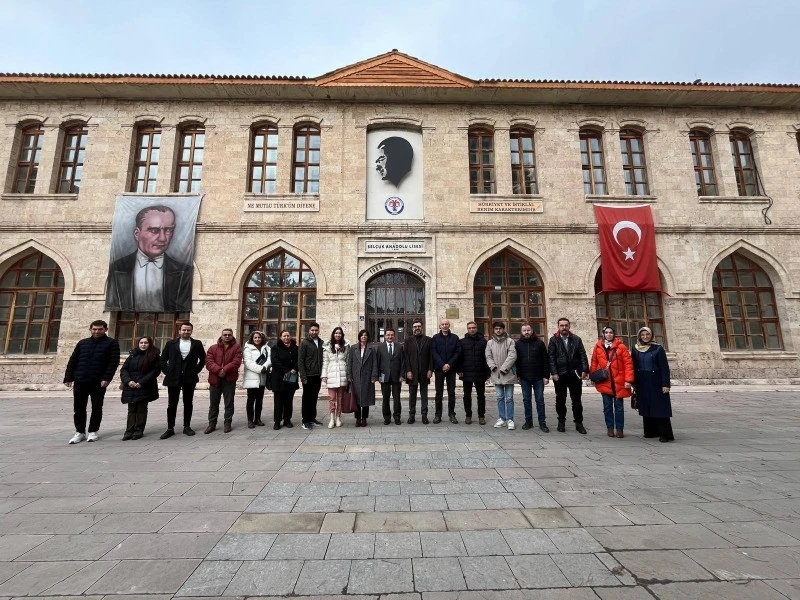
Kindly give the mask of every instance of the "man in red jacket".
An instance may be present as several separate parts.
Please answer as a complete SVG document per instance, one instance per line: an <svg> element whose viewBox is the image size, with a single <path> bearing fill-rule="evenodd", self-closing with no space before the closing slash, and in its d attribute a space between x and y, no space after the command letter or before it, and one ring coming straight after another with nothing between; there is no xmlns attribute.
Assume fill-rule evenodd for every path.
<svg viewBox="0 0 800 600"><path fill-rule="evenodd" d="M243 355L242 349L234 337L232 329L227 328L222 330L221 335L216 344L209 347L206 356L206 367L209 372L210 402L208 426L203 433L209 434L215 430L219 413L220 398L224 396L224 432L229 433L232 428L232 419L234 412L234 399L236 383L239 376L239 369L242 363Z"/></svg>

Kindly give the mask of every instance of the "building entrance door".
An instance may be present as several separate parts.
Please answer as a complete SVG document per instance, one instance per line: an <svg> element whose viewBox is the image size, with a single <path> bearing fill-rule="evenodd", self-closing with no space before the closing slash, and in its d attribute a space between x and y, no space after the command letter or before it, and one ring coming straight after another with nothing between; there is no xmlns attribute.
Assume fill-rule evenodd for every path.
<svg viewBox="0 0 800 600"><path fill-rule="evenodd" d="M398 343L402 343L406 335L411 335L411 326L414 320L421 320L424 326L425 296L425 288L422 280L405 271L387 271L371 279L366 285L366 327L373 342L383 342L386 328L395 329Z"/></svg>

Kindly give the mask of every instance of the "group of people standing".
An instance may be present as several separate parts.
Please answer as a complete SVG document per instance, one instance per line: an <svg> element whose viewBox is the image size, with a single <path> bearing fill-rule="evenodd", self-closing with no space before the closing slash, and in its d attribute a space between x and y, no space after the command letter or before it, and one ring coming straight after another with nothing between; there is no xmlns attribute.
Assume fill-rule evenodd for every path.
<svg viewBox="0 0 800 600"><path fill-rule="evenodd" d="M534 403L540 431L548 433L543 388L553 379L559 432L564 432L569 394L576 431L584 435L582 396L583 381L591 376L602 397L609 437L625 437L623 400L636 391L639 412L644 418L645 437L659 437L663 442L674 439L670 424L669 369L664 349L652 341L652 332L645 326L639 331L638 342L630 352L608 326L594 348L590 361L580 338L571 332L569 319L562 318L547 345L528 324L522 326L519 340L512 340L502 322L494 322L492 335L487 339L471 321L462 339L452 332L447 318L440 321L438 334L425 336L422 321L414 321L411 334L400 344L393 329L384 330L384 341L372 345L368 330L359 331L356 344L348 342L341 327L335 327L326 342L319 337L320 325L313 323L299 346L288 331L282 331L274 346L269 346L264 332L253 330L242 348L229 328L223 329L217 342L206 351L201 342L192 338L193 326L188 322L181 323L179 337L167 342L160 353L150 337L140 337L120 369L121 401L128 406L128 421L122 440L139 439L144 433L149 403L159 398L158 375L164 374L163 385L168 388L167 428L160 439L174 436L178 405L183 395L183 434L196 435L191 426L194 394L201 370L208 369L209 411L205 435L216 431L222 401L224 433L232 431L235 391L240 369L244 365L243 387L247 390L246 414L249 429L266 425L261 419L265 389L274 392L273 429L292 426L294 396L302 383L301 426L308 431L318 424L317 402L322 383L327 384L329 428L342 426L342 413L354 413L357 427L366 427L370 408L376 404L375 383L380 383L384 424L401 424L401 384L409 386L408 425L416 422L418 396L422 423L429 424L428 386L434 380L434 425L442 421L446 388L448 420L456 425L456 378L462 380L465 423L473 423L472 390L476 394L478 423L486 424L486 381L495 386L498 408L497 428L514 429L514 387L518 381L522 392L526 431L532 428ZM69 360L63 382L73 389L75 433L69 444L98 440L104 394L119 365L119 344L107 335L107 323L97 320L90 325L91 336L78 342ZM91 398L92 414L86 434L87 404Z"/></svg>

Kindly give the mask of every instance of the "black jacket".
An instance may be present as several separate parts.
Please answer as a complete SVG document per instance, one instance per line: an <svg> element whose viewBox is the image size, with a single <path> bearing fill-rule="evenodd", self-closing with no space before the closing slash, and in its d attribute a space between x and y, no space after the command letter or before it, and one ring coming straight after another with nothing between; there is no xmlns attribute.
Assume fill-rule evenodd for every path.
<svg viewBox="0 0 800 600"><path fill-rule="evenodd" d="M192 339L189 353L184 361L180 351L180 337L167 341L161 354L160 363L161 371L165 376L163 382L164 386L177 386L188 383L197 383L199 379L198 375L203 369L205 365L206 353L202 343L198 340Z"/></svg>
<svg viewBox="0 0 800 600"><path fill-rule="evenodd" d="M432 347L433 363L435 371L442 371L443 366L446 364L450 365L450 370L457 370L460 363L462 351L460 340L457 335L451 332L448 336L444 336L441 332L436 334L432 338Z"/></svg>
<svg viewBox="0 0 800 600"><path fill-rule="evenodd" d="M159 357L157 353L145 371L143 367L144 353L137 349L131 351L120 371L120 377L122 384L121 402L125 404L141 402L150 402L159 398L158 382L157 378L161 371ZM142 388L132 388L128 385L131 381L140 384Z"/></svg>
<svg viewBox="0 0 800 600"><path fill-rule="evenodd" d="M292 383L283 381L283 377L292 370L298 370L298 347L294 339L288 348L284 345L282 341L278 340L277 344L270 349L272 391L277 393L293 391L299 389L299 375L298 382Z"/></svg>
<svg viewBox="0 0 800 600"><path fill-rule="evenodd" d="M80 340L77 344L68 362L65 373L64 383L76 382L81 383L98 383L102 381L111 381L120 363L120 349L117 340L105 335L99 338L90 337Z"/></svg>
<svg viewBox="0 0 800 600"><path fill-rule="evenodd" d="M544 343L540 338L531 336L530 338L520 338L515 343L517 354L516 366L517 376L521 379L531 382L539 381L550 377L550 370L548 350Z"/></svg>
<svg viewBox="0 0 800 600"><path fill-rule="evenodd" d="M461 346L462 350L461 359L461 363L458 370L462 375L462 380L466 382L484 382L488 379L490 372L485 355L487 340L480 331L474 337L467 334L461 339Z"/></svg>
<svg viewBox="0 0 800 600"><path fill-rule="evenodd" d="M548 347L549 359L549 366L551 375L564 375L568 373L574 373L580 376L584 373L588 373L589 369L588 358L584 347L581 338L571 333L568 337L568 346L565 345L561 338L560 334L556 333L550 338Z"/></svg>
<svg viewBox="0 0 800 600"><path fill-rule="evenodd" d="M323 341L318 338L318 346L310 337L306 337L301 341L298 352L298 371L301 379L305 379L308 377L320 377L322 369L323 355L322 347Z"/></svg>

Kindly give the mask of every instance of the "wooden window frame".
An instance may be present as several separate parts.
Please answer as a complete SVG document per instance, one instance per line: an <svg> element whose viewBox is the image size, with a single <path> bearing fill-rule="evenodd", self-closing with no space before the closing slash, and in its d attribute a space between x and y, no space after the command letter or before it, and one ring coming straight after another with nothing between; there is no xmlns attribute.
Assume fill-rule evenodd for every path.
<svg viewBox="0 0 800 600"><path fill-rule="evenodd" d="M63 305L64 285L63 273L56 262L39 251L22 257L8 268L0 278L0 356L56 354ZM22 337L21 352L8 352L14 328L23 325L26 333ZM37 285L43 273L49 273L53 283L47 286ZM33 339L40 339L40 350L36 352L28 352L29 345ZM20 306L19 300L22 294L29 294L33 296L25 306ZM42 327L42 335L37 338L30 337L32 327ZM32 286L20 285L20 278L33 276ZM17 313L27 307L25 318L16 318ZM44 310L44 317L36 318L36 310ZM37 259L35 267L26 266L33 258ZM43 261L49 261L53 266L43 267ZM45 302L37 303L40 295L44 295ZM9 277L14 281L9 285Z"/></svg>
<svg viewBox="0 0 800 600"><path fill-rule="evenodd" d="M63 140L56 192L72 194L79 193L82 177L82 173L88 135L89 131L85 123L75 123L64 129L63 134ZM72 139L76 141L75 145L70 144Z"/></svg>
<svg viewBox="0 0 800 600"><path fill-rule="evenodd" d="M269 341L275 341L282 329L294 330L293 336L299 341L307 334L308 328L316 319L317 278L307 262L282 249L269 255L260 261L249 270L244 283L241 305L241 337L246 338L252 330L263 331ZM298 293L297 304L285 303L286 294ZM267 285L270 272L277 275L277 281L282 285ZM286 310L296 306L297 312L295 317L284 318ZM267 303L267 295L277 294L277 303ZM296 274L297 285L285 285ZM287 279L287 272L293 274Z"/></svg>
<svg viewBox="0 0 800 600"><path fill-rule="evenodd" d="M468 131L468 149L470 194L496 194L496 188L494 136L494 131L487 127L474 127ZM487 151L490 155L488 164L483 160L484 156ZM489 148L484 148L484 140L489 140ZM473 148L473 141L476 146Z"/></svg>
<svg viewBox="0 0 800 600"><path fill-rule="evenodd" d="M750 133L742 130L732 130L729 135L731 151L739 196L759 196L763 195L761 180L756 163ZM747 183L748 173L752 179L752 183Z"/></svg>
<svg viewBox="0 0 800 600"><path fill-rule="evenodd" d="M200 192L202 188L202 178L206 131L205 126L196 122L182 127L179 131L178 141L174 191L180 193ZM184 160L184 153L188 150L188 158ZM195 177L195 171L199 168L199 176ZM183 177L183 169L186 169L186 178ZM184 145L188 140L189 146ZM202 142L198 144L198 138Z"/></svg>
<svg viewBox="0 0 800 600"><path fill-rule="evenodd" d="M268 122L251 127L248 167L248 175L247 190L250 193L269 194L277 192L277 178L279 131L276 125ZM274 163L268 159L270 151L274 151L275 157ZM275 139L275 145L270 147L269 142L273 135ZM261 160L256 159L256 150L261 151ZM274 177L268 177L267 173L271 167ZM261 146L257 147L258 138L262 138ZM256 169L261 169L260 176L256 177ZM256 183L259 184L256 190Z"/></svg>
<svg viewBox="0 0 800 600"><path fill-rule="evenodd" d="M512 190L514 194L538 194L538 178L536 168L536 161L534 131L528 128L516 127L511 129L509 133L512 175ZM524 139L530 139L530 149L526 150L524 147ZM528 181L526 176L526 171L532 171L533 175L532 181ZM525 158L528 156L532 157L529 165L525 165Z"/></svg>
<svg viewBox="0 0 800 600"><path fill-rule="evenodd" d="M27 124L20 129L20 145L16 163L13 189L13 193L34 194L40 163L43 140L45 132L42 123L37 122ZM26 144L30 138L32 144ZM26 151L30 155L25 157Z"/></svg>
<svg viewBox="0 0 800 600"><path fill-rule="evenodd" d="M712 286L718 338L721 350L743 351L768 351L783 350L784 346L774 287L768 274L755 262L737 251L721 260L714 271ZM758 338L763 338L763 347L753 342ZM742 279L749 279L753 284L741 285ZM767 342L769 337L774 337L777 342L771 345ZM748 316L748 307L759 316ZM745 343L737 345L736 338L743 338ZM751 295L751 302L746 302L747 294ZM763 316L771 311L772 316ZM758 327L752 327L753 323L758 323ZM752 329L758 329L759 333L754 333ZM740 331L735 331L738 323ZM770 333L768 329L774 329L774 333ZM735 302L728 301L735 298Z"/></svg>
<svg viewBox="0 0 800 600"><path fill-rule="evenodd" d="M161 349L168 340L177 337L182 323L190 320L190 312L170 312L156 313L150 312L116 311L114 322L114 337L118 340L122 355L136 347L137 338L147 336L153 339L154 346ZM159 329L167 328L172 324L172 330L165 335L159 336ZM123 335L123 328L130 328L130 335Z"/></svg>
<svg viewBox="0 0 800 600"><path fill-rule="evenodd" d="M603 131L592 128L585 128L580 130L579 135L581 155L582 171L582 176L585 195L608 195L608 189L604 157L603 136ZM592 149L591 140L597 140L598 150ZM595 166L593 158L599 155L600 164ZM596 174L598 171L601 175L601 181L596 181ZM602 189L598 188L602 185Z"/></svg>
<svg viewBox="0 0 800 600"><path fill-rule="evenodd" d="M547 329L545 295L545 286L539 270L527 259L520 254L509 249L505 249L488 258L479 268L473 283L474 319L483 333L489 338L492 333L492 324L496 321L504 322L508 333L516 338L519 334L521 326L529 323L540 338L547 340ZM510 271L521 271L522 285L510 285L508 276ZM521 302L511 304L509 294L522 294ZM539 302L530 303L531 294L539 294ZM519 309L523 316L513 316L511 311L515 308ZM520 266L509 266L509 259L517 260ZM500 277L492 277L492 273L501 273ZM532 278L538 283L528 285ZM479 300L483 294L486 301ZM530 307L536 307L536 311L532 311ZM495 296L499 296L499 300L495 301Z"/></svg>
<svg viewBox="0 0 800 600"><path fill-rule="evenodd" d="M305 193L319 194L321 163L321 127L314 123L302 123L294 126L293 135L291 187L294 194ZM319 153L319 160L315 162L311 160L310 153L315 150ZM317 171L316 179L310 176L310 171L316 167ZM319 140L316 148L312 147L312 141L315 136ZM303 169L302 179L297 177L297 169ZM298 151L303 151L303 159L298 161ZM304 140L302 149L299 143L301 139Z"/></svg>
<svg viewBox="0 0 800 600"><path fill-rule="evenodd" d="M626 188L626 194L632 196L644 196L650 194L646 162L644 143L644 136L642 132L635 129L628 128L620 130L619 134L623 169L623 176ZM637 142L641 150L636 151L633 147L633 141ZM636 156L640 157L641 165L636 164ZM636 181L637 174L641 174L642 181ZM639 188L643 185L643 189Z"/></svg>
<svg viewBox="0 0 800 600"><path fill-rule="evenodd" d="M692 156L695 178L698 196L717 196L719 191L714 163L711 135L707 132L702 130L694 129L689 132L689 139ZM708 165L703 165L703 157L707 157ZM706 182L708 172L713 183ZM703 145L707 146L707 152L703 152Z"/></svg>
<svg viewBox="0 0 800 600"><path fill-rule="evenodd" d="M392 326L395 330L397 343L401 344L411 334L413 321L419 320L425 324L425 284L423 280L408 271L400 270L390 270L381 272L368 281L365 286L365 306L366 328L370 333L372 342L383 342L386 328Z"/></svg>
<svg viewBox="0 0 800 600"><path fill-rule="evenodd" d="M154 193L156 185L161 143L162 128L157 124L143 124L136 128L135 146L131 179L130 191L136 193ZM140 168L144 168L144 177L140 179L137 175ZM145 136L149 136L147 145L143 146ZM141 159L142 150L146 150L146 157ZM153 143L158 135L158 144ZM143 183L140 190L139 182ZM155 159L152 157L155 152Z"/></svg>

